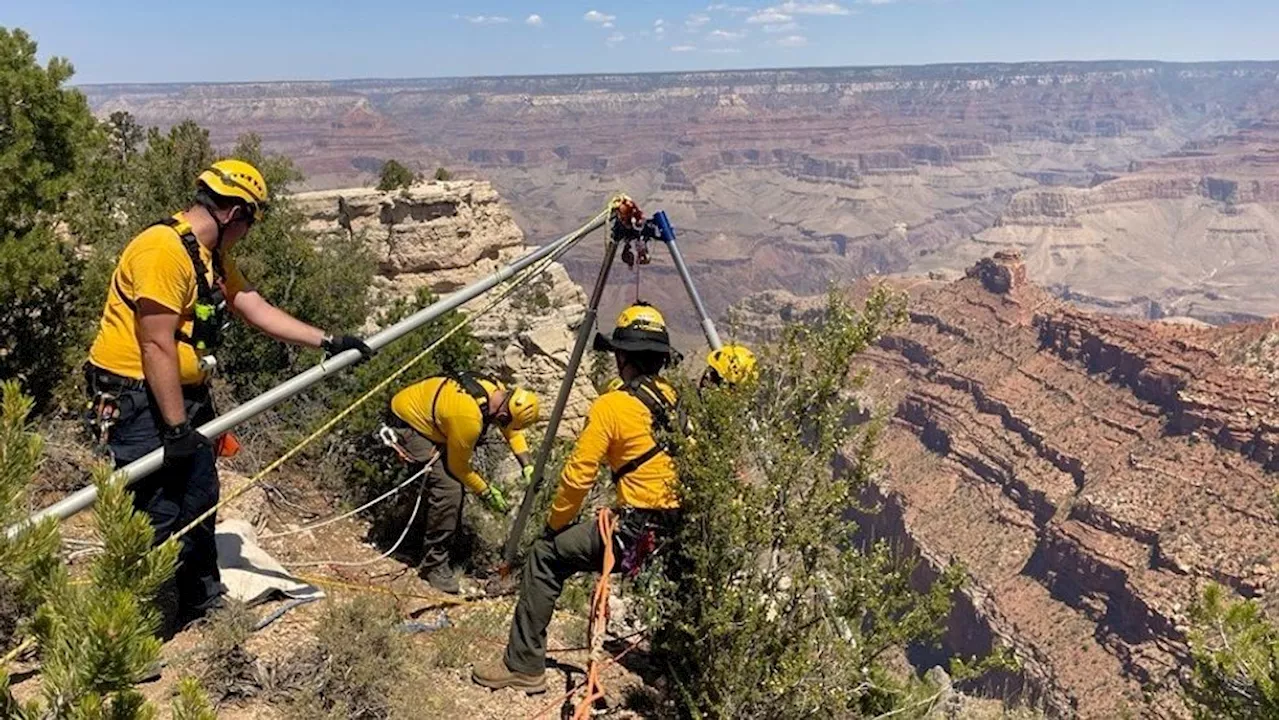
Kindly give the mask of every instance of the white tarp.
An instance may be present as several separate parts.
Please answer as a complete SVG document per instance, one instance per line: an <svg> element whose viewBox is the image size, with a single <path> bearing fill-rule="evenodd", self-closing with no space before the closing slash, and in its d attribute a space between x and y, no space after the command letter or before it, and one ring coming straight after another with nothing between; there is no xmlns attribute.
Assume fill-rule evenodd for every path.
<svg viewBox="0 0 1280 720"><path fill-rule="evenodd" d="M222 583L226 586L228 595L251 606L266 601L283 598L313 600L325 596L322 590L292 576L284 567L257 544L255 531L252 525L244 520L229 519L215 526L215 537Z"/></svg>

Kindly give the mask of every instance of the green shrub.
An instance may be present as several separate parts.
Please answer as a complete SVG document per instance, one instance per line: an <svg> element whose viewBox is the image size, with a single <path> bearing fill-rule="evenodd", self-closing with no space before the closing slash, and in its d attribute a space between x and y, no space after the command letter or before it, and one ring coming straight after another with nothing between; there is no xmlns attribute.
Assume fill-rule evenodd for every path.
<svg viewBox="0 0 1280 720"><path fill-rule="evenodd" d="M1190 610L1193 628L1190 634L1192 668L1185 689L1188 704L1196 718L1229 718L1241 720L1256 718L1273 718L1280 714L1277 689L1277 659L1280 654L1276 623L1269 618L1258 603L1244 599L1230 599L1225 588L1215 584L1206 588L1201 598Z"/></svg>
<svg viewBox="0 0 1280 720"><path fill-rule="evenodd" d="M41 697L20 705L11 695L7 667L0 665L0 717L28 720L39 718L153 718L155 710L133 686L158 660L161 644L155 633L161 619L152 602L161 585L172 576L177 559L177 543L171 540L153 548L154 534L145 515L134 510L131 497L121 484L108 481L111 470L100 466L95 473L98 495L95 511L95 531L104 551L93 557L83 581L73 582L56 555L58 539L57 524L50 520L27 530L12 540L0 534L0 581L18 592L18 609L24 614L13 624L39 651L41 670ZM3 420L0 424L0 529L25 516L24 489L30 484L41 450L41 439L30 431L25 419L32 405L13 380L3 383ZM185 690L181 707L197 711L203 696L195 685ZM16 645L16 638L6 637L1 647ZM181 717L202 719L209 716L189 713Z"/></svg>
<svg viewBox="0 0 1280 720"><path fill-rule="evenodd" d="M73 246L60 237L54 221L75 189L76 179L95 140L95 123L82 93L65 85L74 72L70 62L54 57L42 68L36 58L37 45L23 30L0 28L0 174L5 178L0 184L0 377L20 379L41 409L47 404L63 375L62 359L76 338L77 285L83 268Z"/></svg>
<svg viewBox="0 0 1280 720"><path fill-rule="evenodd" d="M402 164L394 159L389 159L383 164L377 189L386 192L411 186L415 180L415 174Z"/></svg>
<svg viewBox="0 0 1280 720"><path fill-rule="evenodd" d="M59 536L56 521L48 520L38 525L28 527L14 538L9 538L7 533L0 533L0 654L6 653L18 642L17 637L39 601L47 592L59 564L57 555ZM27 420L34 402L22 393L18 382L10 380L0 385L0 531L25 520L29 510L26 494L36 470L43 448L42 438L34 433Z"/></svg>
<svg viewBox="0 0 1280 720"><path fill-rule="evenodd" d="M761 380L734 388L697 391L684 382L682 396L695 430L693 442L677 437L685 520L676 546L644 578L657 626L653 645L671 682L682 717L841 717L884 712L906 701L905 689L883 668L890 649L935 638L950 606L950 596L961 579L958 567L947 570L927 594L912 590L911 563L900 560L882 543L863 548L851 542L855 528L845 517L876 466L872 456L880 423L849 424L859 409L853 395L865 378L849 373L852 360L904 316L901 298L880 289L857 311L840 295L832 292L822 319L813 325L791 324L780 343L763 353Z"/></svg>

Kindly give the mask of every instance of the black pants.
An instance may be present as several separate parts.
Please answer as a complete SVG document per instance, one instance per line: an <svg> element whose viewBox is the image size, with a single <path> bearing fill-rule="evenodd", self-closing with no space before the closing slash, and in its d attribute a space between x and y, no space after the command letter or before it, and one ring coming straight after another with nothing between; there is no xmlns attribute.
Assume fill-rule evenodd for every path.
<svg viewBox="0 0 1280 720"><path fill-rule="evenodd" d="M425 524L423 539L423 555L419 567L426 572L448 566L456 535L461 522L465 491L462 483L448 475L444 449L440 448L440 457L429 471L425 491L426 501ZM428 439L410 427L398 424L395 428L400 440L400 445L416 462L425 463L432 457L438 447Z"/></svg>
<svg viewBox="0 0 1280 720"><path fill-rule="evenodd" d="M131 486L135 509L146 513L155 532L155 543L159 544L186 526L199 515L218 504L219 484L213 448L204 446L188 461L178 464L167 464ZM225 589L221 583L214 538L215 516L210 516L178 540L180 547L175 580L179 619L198 616L215 603ZM161 447L161 429L165 425L148 389L117 391L119 415L108 436L108 445L116 468L122 467ZM192 425L197 426L213 419L214 413L207 387L184 387L185 408Z"/></svg>

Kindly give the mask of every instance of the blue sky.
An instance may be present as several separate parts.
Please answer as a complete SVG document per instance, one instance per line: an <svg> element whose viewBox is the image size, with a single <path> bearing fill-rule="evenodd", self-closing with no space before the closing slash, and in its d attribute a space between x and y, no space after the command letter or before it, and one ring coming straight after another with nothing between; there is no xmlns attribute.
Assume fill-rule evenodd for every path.
<svg viewBox="0 0 1280 720"><path fill-rule="evenodd" d="M1280 52L1280 4L1273 0L883 0L686 2L678 0L561 2L549 0L275 0L219 0L182 4L152 0L0 0L0 26L25 28L38 40L42 56L61 55L74 61L78 83L119 82L230 81L714 69L718 68L1120 58L1173 60L1276 59Z"/></svg>

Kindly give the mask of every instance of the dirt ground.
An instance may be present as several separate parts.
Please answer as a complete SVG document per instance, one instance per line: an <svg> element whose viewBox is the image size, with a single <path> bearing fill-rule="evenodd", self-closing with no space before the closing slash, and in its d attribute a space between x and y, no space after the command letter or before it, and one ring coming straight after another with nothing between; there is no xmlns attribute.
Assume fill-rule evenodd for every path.
<svg viewBox="0 0 1280 720"><path fill-rule="evenodd" d="M560 717L582 693L569 691L581 685L587 661L584 618L570 610L559 608L549 632L548 691L532 697L518 691L489 691L470 682L471 665L501 657L515 600L513 593L487 595L480 582L464 578L461 599L440 593L420 579L408 556L377 559L385 550L367 541L368 522L348 518L315 531L260 541L263 547L290 570L325 589L325 599L296 607L250 637L245 646L267 678L282 662L314 641L317 622L332 603L390 600L403 620L435 626L444 617L447 630L411 632L405 708L397 715L408 718L453 717L521 720ZM238 517L251 521L261 534L294 529L340 513L345 509L317 493L303 477L285 474L272 479L270 490L254 489L228 506L219 519ZM161 678L138 687L165 718L171 717L170 704L181 678L197 673L209 627L199 622L180 633L163 647ZM622 708L629 693L644 684L636 670L643 670L644 645L630 646L640 638L621 640L609 638L605 650L611 656L631 647L619 662L610 663L602 674L612 717L639 717ZM263 690L253 697L218 704L218 717L233 720L263 720L290 717L281 698ZM39 695L39 666L30 663L14 667L14 694L20 701ZM63 524L66 538L91 538L91 518L86 514ZM285 604L275 600L249 609L256 618L264 618ZM245 481L240 475L223 473L223 494ZM369 563L356 568L335 565L301 566L317 560ZM83 568L88 559L83 552L72 559L72 566ZM82 548L68 543L69 551Z"/></svg>

